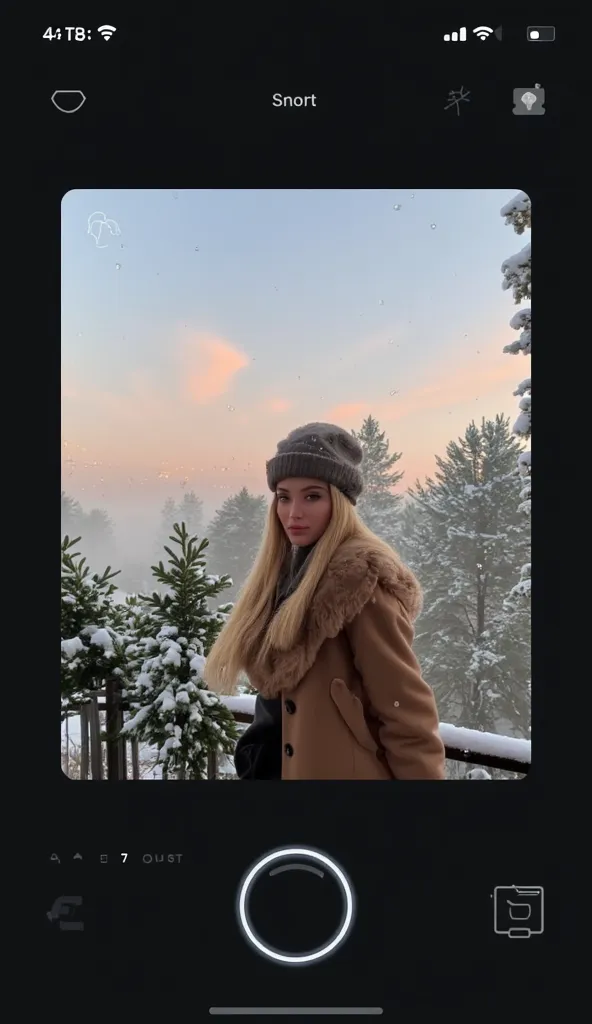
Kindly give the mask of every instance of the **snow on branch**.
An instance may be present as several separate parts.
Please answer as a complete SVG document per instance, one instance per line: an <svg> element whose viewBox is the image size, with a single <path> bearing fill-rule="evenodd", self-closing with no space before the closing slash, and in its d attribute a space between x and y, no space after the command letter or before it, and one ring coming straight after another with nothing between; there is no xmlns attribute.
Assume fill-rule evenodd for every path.
<svg viewBox="0 0 592 1024"><path fill-rule="evenodd" d="M510 320L509 325L512 330L521 332L518 338L504 347L503 352L509 354L518 354L531 355L531 307L525 307L517 312Z"/></svg>
<svg viewBox="0 0 592 1024"><path fill-rule="evenodd" d="M501 270L503 277L502 290L512 290L515 303L517 304L531 297L531 243L529 243L518 252L507 258L502 264Z"/></svg>
<svg viewBox="0 0 592 1024"><path fill-rule="evenodd" d="M512 226L517 234L521 234L527 229L531 228L531 201L527 194L523 192L519 192L516 196L501 208L500 214L504 219L506 226Z"/></svg>
<svg viewBox="0 0 592 1024"><path fill-rule="evenodd" d="M503 277L502 290L512 290L515 304L531 299L531 244L529 243L517 253L505 260L501 268ZM524 307L513 314L509 324L510 328L519 333L519 337L504 347L503 353L531 356L531 331L532 319L530 307ZM507 225L511 226L519 236L531 227L531 201L525 193L520 192L501 209L500 213ZM521 380L513 394L520 399L518 416L513 426L513 433L524 442L530 440L532 423L531 412L531 377ZM518 460L518 471L521 483L519 510L526 515L531 515L531 452L522 452ZM530 596L530 580L522 579L512 592L512 598Z"/></svg>

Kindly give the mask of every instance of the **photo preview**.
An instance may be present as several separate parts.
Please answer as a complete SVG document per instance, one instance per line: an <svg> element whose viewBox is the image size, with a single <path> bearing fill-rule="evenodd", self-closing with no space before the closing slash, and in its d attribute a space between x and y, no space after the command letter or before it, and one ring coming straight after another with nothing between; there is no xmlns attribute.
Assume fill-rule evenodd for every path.
<svg viewBox="0 0 592 1024"><path fill-rule="evenodd" d="M530 492L531 201L517 189L77 189L62 197L61 765L67 779L148 781L293 779L498 781L525 779L531 762Z"/></svg>

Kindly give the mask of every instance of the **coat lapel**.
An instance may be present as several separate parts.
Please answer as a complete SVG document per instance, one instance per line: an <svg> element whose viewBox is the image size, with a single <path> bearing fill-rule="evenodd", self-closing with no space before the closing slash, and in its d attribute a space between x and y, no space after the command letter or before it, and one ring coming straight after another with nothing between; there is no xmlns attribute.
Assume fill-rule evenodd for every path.
<svg viewBox="0 0 592 1024"><path fill-rule="evenodd" d="M335 554L317 588L305 617L298 643L289 651L273 650L267 658L254 660L246 670L252 685L265 697L276 697L282 692L293 690L312 667L323 642L334 637L364 609L378 584L400 600L413 621L421 609L421 590L415 577L397 558L368 541L356 539L344 543Z"/></svg>

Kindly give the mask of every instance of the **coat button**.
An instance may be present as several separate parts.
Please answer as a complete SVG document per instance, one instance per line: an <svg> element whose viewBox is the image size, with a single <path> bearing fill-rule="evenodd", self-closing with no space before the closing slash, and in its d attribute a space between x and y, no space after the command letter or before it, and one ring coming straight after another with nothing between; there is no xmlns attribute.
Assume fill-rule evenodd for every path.
<svg viewBox="0 0 592 1024"><path fill-rule="evenodd" d="M294 750L291 744L285 744L284 749L286 756L290 757L294 754Z"/></svg>
<svg viewBox="0 0 592 1024"><path fill-rule="evenodd" d="M288 714L292 714L296 711L296 706L293 700L289 699L285 701L285 709Z"/></svg>

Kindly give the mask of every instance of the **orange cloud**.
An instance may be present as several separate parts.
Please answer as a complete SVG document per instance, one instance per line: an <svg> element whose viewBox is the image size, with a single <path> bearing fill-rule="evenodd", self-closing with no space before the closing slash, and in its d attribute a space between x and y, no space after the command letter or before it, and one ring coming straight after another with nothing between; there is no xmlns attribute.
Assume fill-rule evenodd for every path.
<svg viewBox="0 0 592 1024"><path fill-rule="evenodd" d="M279 399L269 399L264 404L264 408L270 412L279 413L284 412L293 407L294 403L291 401L277 398Z"/></svg>
<svg viewBox="0 0 592 1024"><path fill-rule="evenodd" d="M516 364L516 360L511 357L507 357L495 365L485 365L480 369L472 365L461 370L449 371L440 374L436 383L430 386L414 390L402 395L395 405L386 405L390 410L389 416L390 420L398 420L417 412L430 409L437 409L463 403L483 397L498 388L499 384L507 381L510 385L529 372Z"/></svg>
<svg viewBox="0 0 592 1024"><path fill-rule="evenodd" d="M235 375L250 364L248 357L241 351L222 339L208 337L194 339L184 345L183 356L186 393L191 399L199 404L205 404L219 397L227 392Z"/></svg>
<svg viewBox="0 0 592 1024"><path fill-rule="evenodd" d="M500 384L507 381L510 387L508 398L514 389L511 385L528 375L529 371L523 360L519 363L518 358L507 356L493 365L486 359L481 367L472 362L461 369L433 368L430 382L422 386L379 401L373 399L340 404L333 407L327 415L337 423L350 422L354 419L359 420L370 413L381 421L397 421L419 412L453 406L483 397L496 390Z"/></svg>
<svg viewBox="0 0 592 1024"><path fill-rule="evenodd" d="M342 403L332 408L330 414L331 420L339 424L342 421L354 418L359 418L366 415L372 404L367 402L352 402L348 403Z"/></svg>

